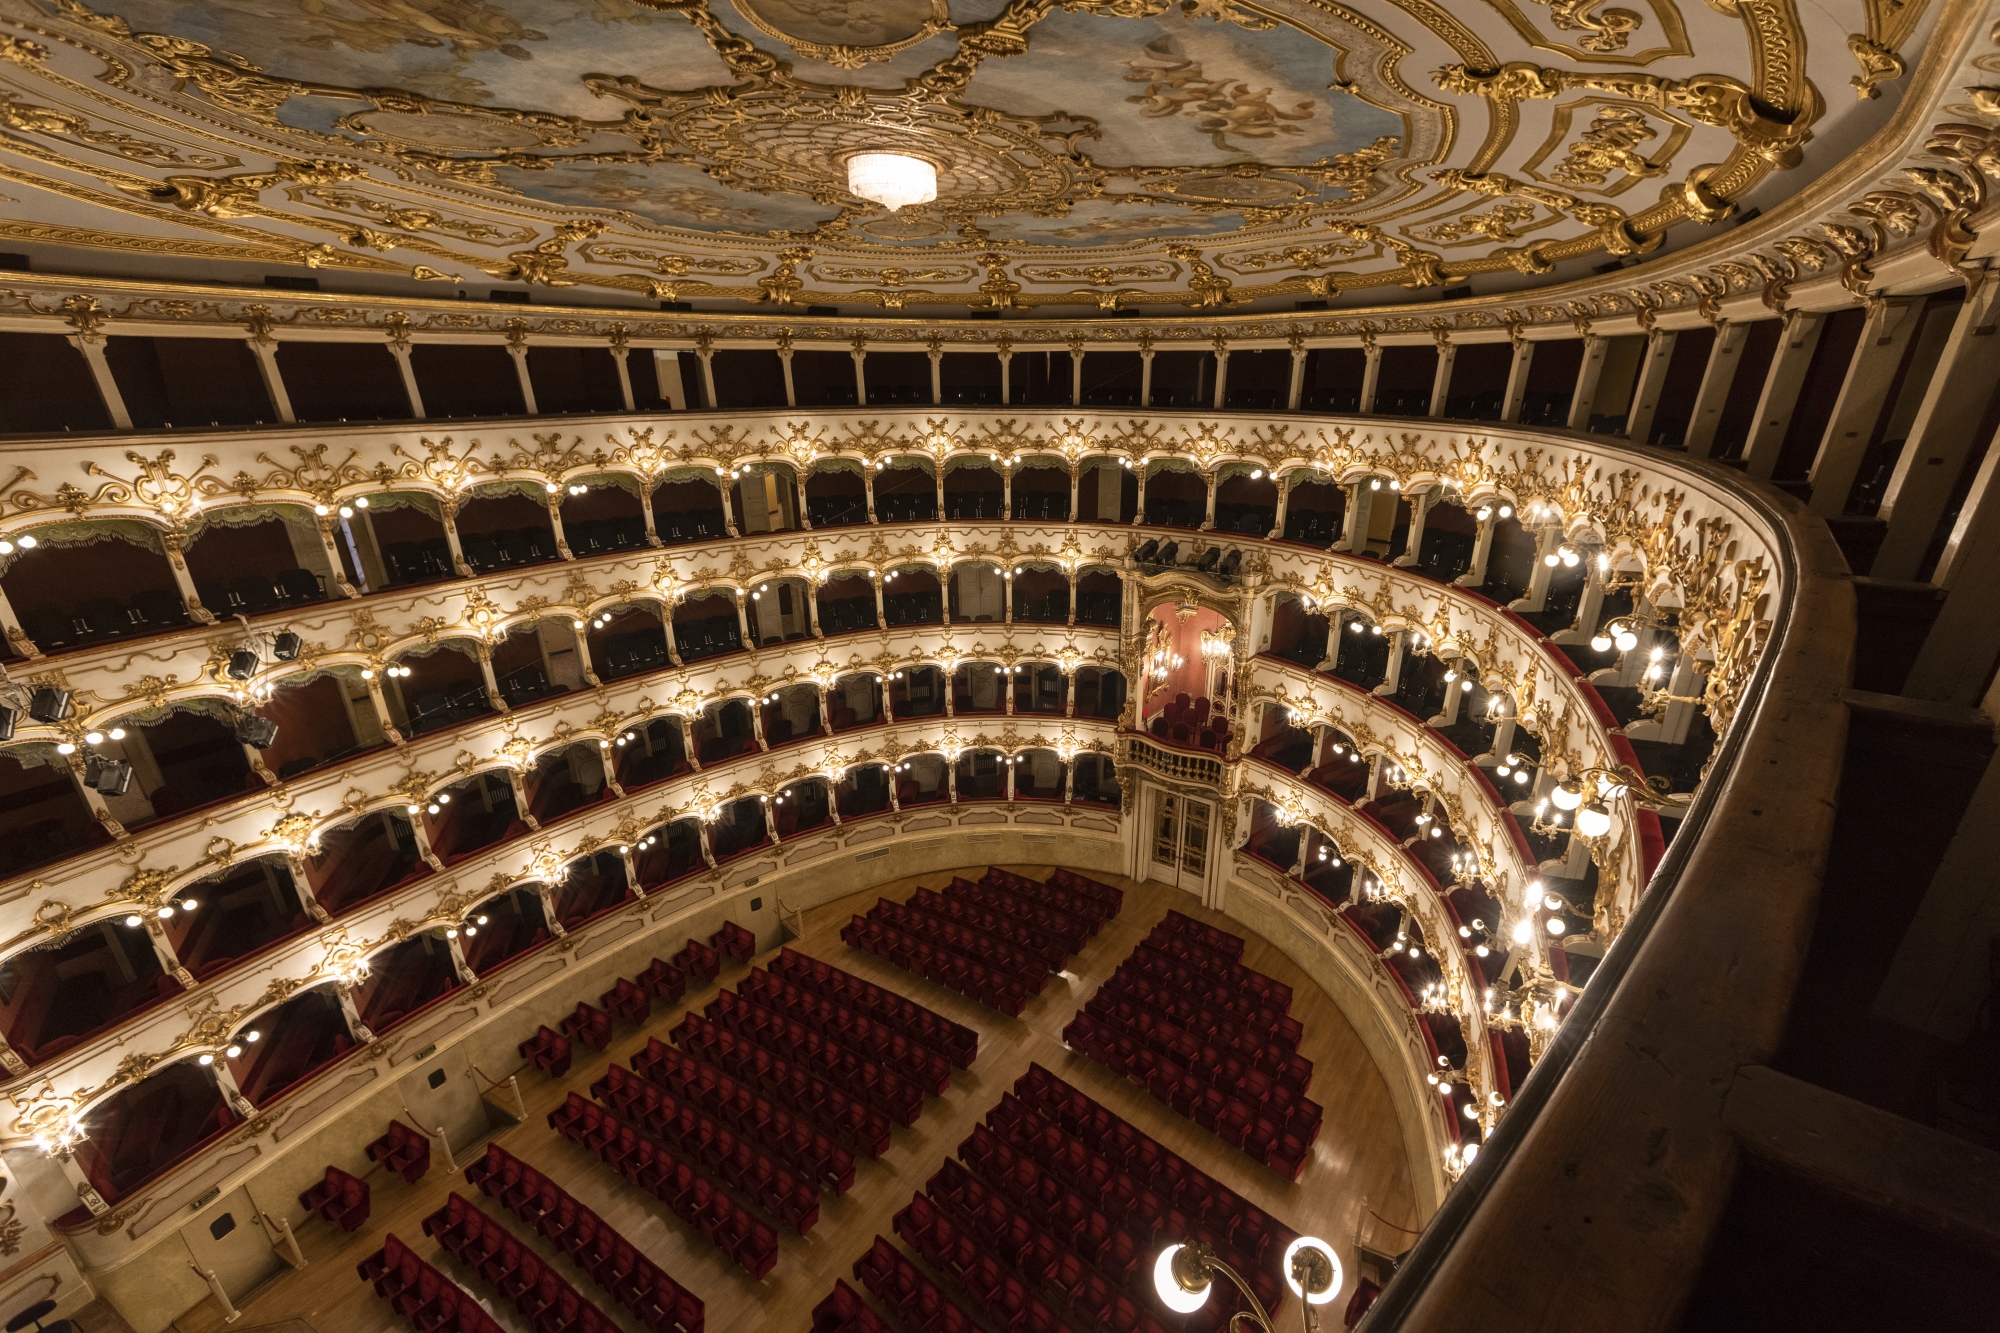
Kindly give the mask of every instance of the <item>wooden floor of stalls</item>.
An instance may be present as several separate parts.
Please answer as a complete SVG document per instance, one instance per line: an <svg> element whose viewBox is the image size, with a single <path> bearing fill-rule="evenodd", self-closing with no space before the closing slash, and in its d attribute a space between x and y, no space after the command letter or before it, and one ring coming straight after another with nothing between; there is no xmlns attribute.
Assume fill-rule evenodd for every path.
<svg viewBox="0 0 2000 1333"><path fill-rule="evenodd" d="M494 1136L505 1148L550 1175L705 1301L709 1333L804 1333L812 1309L842 1276L858 1288L850 1268L880 1233L896 1241L890 1221L1033 1061L1055 1073L1287 1224L1331 1241L1351 1276L1358 1225L1367 1219L1369 1245L1394 1253L1407 1238L1394 1229L1418 1227L1403 1146L1384 1079L1336 1005L1278 950L1177 888L1102 876L1125 891L1124 908L1015 1020L842 943L839 928L882 896L899 900L918 885L942 889L951 871L898 880L806 914L806 935L790 946L876 982L979 1032L980 1051L971 1071L956 1071L948 1094L929 1099L916 1126L896 1129L890 1150L879 1160L858 1159L856 1185L838 1200L823 1192L820 1221L805 1238L780 1227L781 1257L767 1280L756 1282L650 1196L550 1129L545 1116L572 1090L585 1093L612 1060L628 1062L652 1034L664 1038L681 1011L657 1011L643 1034L625 1027L602 1056L577 1043L574 1068L559 1085L528 1069L520 1076L529 1119ZM1245 963L1294 987L1292 1014L1304 1024L1301 1052L1315 1063L1310 1095L1325 1107L1325 1126L1299 1184L1290 1183L1061 1043L1061 1029L1170 907L1246 937ZM309 1266L273 1280L246 1302L236 1332L303 1319L316 1333L398 1333L406 1328L354 1270L392 1231L483 1301L509 1333L531 1333L528 1322L421 1233L420 1222L456 1188L525 1239L527 1227L439 1165L413 1187L378 1169L371 1174L372 1216L353 1236L312 1220L297 1232ZM646 1333L642 1325L577 1268L562 1261L556 1269L629 1333ZM182 1333L223 1333L220 1311L207 1300L176 1322ZM718 985L731 987L749 969L726 960ZM686 1004L698 1007L713 999L714 987L691 987ZM1013 866L1020 873L1045 879L1050 866ZM460 1162L484 1153L484 1142L457 1151ZM556 1251L536 1237L545 1259Z"/></svg>

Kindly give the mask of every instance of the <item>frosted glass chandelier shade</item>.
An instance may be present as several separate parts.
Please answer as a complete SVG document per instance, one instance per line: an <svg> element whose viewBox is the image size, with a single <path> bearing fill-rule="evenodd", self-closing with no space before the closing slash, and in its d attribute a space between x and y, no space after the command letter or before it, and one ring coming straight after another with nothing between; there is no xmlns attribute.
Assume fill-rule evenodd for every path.
<svg viewBox="0 0 2000 1333"><path fill-rule="evenodd" d="M930 202L938 196L936 170L930 162L911 156L889 153L862 153L847 159L849 189L851 193L880 204L893 212L910 205Z"/></svg>

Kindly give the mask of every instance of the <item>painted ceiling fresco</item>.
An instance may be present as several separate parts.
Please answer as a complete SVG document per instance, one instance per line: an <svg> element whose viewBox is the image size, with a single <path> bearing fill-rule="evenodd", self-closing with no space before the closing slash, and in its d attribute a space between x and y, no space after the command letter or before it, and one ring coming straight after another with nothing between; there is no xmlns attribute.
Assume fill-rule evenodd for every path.
<svg viewBox="0 0 2000 1333"><path fill-rule="evenodd" d="M938 307L1226 305L1405 294L1472 283L1521 285L1687 240L1734 209L1792 193L1886 116L1905 57L1922 39L1924 4L1864 4L1845 20L1790 0L1626 0L1350 0L264 0L0 0L0 187L10 198L0 230L21 243L147 252L156 272L223 258L365 272L426 281L618 290L665 300ZM845 157L882 149L917 154L938 167L939 199L894 214L846 192Z"/></svg>

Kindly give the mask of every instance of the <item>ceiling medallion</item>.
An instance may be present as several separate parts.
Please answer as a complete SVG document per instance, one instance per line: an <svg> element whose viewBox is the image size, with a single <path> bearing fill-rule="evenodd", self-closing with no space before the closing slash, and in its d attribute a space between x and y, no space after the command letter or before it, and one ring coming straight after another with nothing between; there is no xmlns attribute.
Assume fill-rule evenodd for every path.
<svg viewBox="0 0 2000 1333"><path fill-rule="evenodd" d="M893 213L906 206L931 202L937 198L937 172L932 164L920 158L896 153L869 152L856 154L847 159L849 193L882 205Z"/></svg>
<svg viewBox="0 0 2000 1333"><path fill-rule="evenodd" d="M837 68L854 69L870 62L887 60L902 51L952 29L945 0L877 0L859 5L816 3L812 0L732 0L735 9L760 31L785 42L801 55L823 60Z"/></svg>

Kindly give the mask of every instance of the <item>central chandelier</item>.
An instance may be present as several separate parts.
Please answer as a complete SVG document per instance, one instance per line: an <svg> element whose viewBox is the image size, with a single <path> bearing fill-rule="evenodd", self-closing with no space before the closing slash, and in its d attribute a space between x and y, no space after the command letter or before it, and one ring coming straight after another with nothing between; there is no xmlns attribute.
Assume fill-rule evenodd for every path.
<svg viewBox="0 0 2000 1333"><path fill-rule="evenodd" d="M937 174L933 164L921 158L892 153L861 153L847 159L848 187L851 193L882 205L893 212L905 206L929 202L937 198Z"/></svg>

